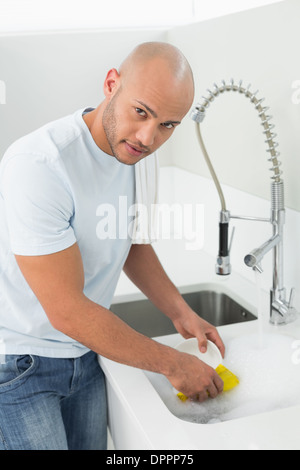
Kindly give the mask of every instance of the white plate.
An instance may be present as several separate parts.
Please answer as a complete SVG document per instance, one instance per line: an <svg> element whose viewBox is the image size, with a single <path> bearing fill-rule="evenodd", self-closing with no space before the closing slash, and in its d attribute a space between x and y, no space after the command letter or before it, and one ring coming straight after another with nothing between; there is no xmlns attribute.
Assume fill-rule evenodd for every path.
<svg viewBox="0 0 300 470"><path fill-rule="evenodd" d="M222 356L217 346L212 342L208 340L207 343L207 349L206 353L201 353L199 349L198 342L196 338L193 338L185 340L176 346L176 349L179 351L191 354L197 356L200 360L204 362L211 367L215 369L222 363Z"/></svg>

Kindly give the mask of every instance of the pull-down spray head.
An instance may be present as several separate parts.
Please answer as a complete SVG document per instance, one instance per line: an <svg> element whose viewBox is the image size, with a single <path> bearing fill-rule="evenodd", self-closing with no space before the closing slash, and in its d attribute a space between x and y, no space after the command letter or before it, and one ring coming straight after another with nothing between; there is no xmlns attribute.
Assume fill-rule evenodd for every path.
<svg viewBox="0 0 300 470"><path fill-rule="evenodd" d="M229 231L229 226L230 214L227 210L223 210L220 212L219 229L219 246L218 255L216 263L216 274L223 275L227 275L231 274L230 252L231 246L231 242L229 243L228 233Z"/></svg>

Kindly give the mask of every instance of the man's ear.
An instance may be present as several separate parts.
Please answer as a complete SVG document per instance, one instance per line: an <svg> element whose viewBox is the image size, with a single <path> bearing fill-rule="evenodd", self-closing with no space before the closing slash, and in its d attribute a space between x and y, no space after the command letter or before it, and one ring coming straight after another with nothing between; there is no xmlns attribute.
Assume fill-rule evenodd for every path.
<svg viewBox="0 0 300 470"><path fill-rule="evenodd" d="M117 70L115 69L111 69L107 74L106 78L104 82L104 92L105 96L109 98L110 97L115 93L119 85L120 80L120 76Z"/></svg>

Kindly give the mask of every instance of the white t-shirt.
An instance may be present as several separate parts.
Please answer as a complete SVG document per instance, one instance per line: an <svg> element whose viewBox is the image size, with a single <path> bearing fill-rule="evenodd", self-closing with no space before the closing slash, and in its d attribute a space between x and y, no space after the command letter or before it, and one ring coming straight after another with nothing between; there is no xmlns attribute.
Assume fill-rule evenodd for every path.
<svg viewBox="0 0 300 470"><path fill-rule="evenodd" d="M52 327L42 307L25 280L16 262L14 254L31 256L51 254L65 249L77 242L83 261L85 280L84 293L91 300L109 309L122 268L131 246L131 237L127 234L133 217L126 217L126 209L135 203L135 180L134 167L120 163L117 159L104 153L95 143L82 117L83 109L74 114L50 123L17 141L7 150L0 165L0 354L33 354L50 357L77 357L87 352L87 348Z"/></svg>

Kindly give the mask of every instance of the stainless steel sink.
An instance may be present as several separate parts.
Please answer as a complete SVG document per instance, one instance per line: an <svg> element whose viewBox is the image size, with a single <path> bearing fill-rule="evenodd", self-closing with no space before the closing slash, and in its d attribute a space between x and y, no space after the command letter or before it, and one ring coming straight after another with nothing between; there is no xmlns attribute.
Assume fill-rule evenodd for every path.
<svg viewBox="0 0 300 470"><path fill-rule="evenodd" d="M254 315L226 294L209 290L204 290L183 294L183 297L193 310L200 316L215 326L219 326L253 320L257 319ZM114 304L111 306L111 310L124 321L137 331L149 337L161 336L176 333L172 321L163 314L148 300L139 300L124 303Z"/></svg>

